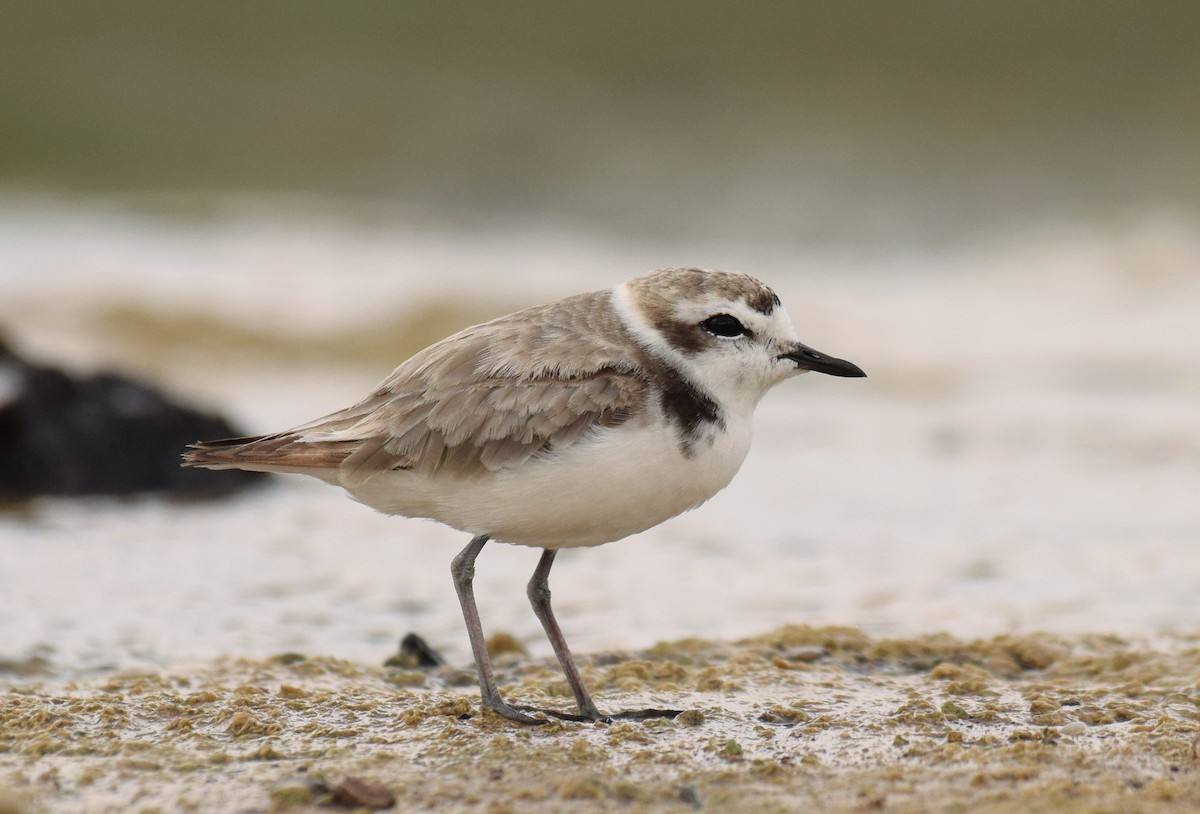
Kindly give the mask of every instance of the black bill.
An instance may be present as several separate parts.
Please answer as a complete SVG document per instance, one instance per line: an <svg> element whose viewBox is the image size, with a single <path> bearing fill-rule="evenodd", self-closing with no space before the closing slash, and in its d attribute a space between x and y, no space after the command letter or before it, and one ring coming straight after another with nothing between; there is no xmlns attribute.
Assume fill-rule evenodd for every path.
<svg viewBox="0 0 1200 814"><path fill-rule="evenodd" d="M855 364L845 360L830 356L798 343L792 351L782 354L779 358L786 358L795 362L798 368L841 377L866 377L865 372Z"/></svg>

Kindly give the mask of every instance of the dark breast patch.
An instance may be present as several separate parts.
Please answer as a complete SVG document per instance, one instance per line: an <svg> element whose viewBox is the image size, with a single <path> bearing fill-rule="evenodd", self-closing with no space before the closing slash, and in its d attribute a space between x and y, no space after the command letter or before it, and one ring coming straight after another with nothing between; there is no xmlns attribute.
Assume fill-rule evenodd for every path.
<svg viewBox="0 0 1200 814"><path fill-rule="evenodd" d="M660 404L664 414L673 425L679 437L681 449L685 457L693 457L696 452L696 446L710 425L723 430L726 426L722 410L712 398L673 367L642 351L642 362L651 381L660 391Z"/></svg>

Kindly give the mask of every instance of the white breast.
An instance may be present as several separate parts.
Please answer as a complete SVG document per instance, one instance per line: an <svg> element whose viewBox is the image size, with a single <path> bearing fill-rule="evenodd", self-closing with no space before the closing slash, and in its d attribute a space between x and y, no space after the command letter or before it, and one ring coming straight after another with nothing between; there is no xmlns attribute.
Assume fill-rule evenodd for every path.
<svg viewBox="0 0 1200 814"><path fill-rule="evenodd" d="M472 534L487 534L497 541L548 548L582 547L610 542L644 530L705 502L728 484L744 460L751 442L750 421L728 416L725 430L715 428L695 445L693 458L684 456L674 427L665 421L599 430L593 438L576 444L557 457L535 458L520 467L469 479L430 478L403 471L382 473L351 493L354 498L385 513L433 519Z"/></svg>

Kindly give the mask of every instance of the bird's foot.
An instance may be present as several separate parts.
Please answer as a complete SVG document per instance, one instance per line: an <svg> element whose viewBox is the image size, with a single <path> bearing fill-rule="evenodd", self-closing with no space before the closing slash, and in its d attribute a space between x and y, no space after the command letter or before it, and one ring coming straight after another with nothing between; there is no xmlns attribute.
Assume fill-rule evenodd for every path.
<svg viewBox="0 0 1200 814"><path fill-rule="evenodd" d="M567 712L524 705L516 705L515 709L524 711L537 713L560 720L576 722L609 722L611 718L598 712L593 715ZM538 719L544 723L546 719Z"/></svg>
<svg viewBox="0 0 1200 814"><path fill-rule="evenodd" d="M548 723L550 719L585 723L589 722L608 723L615 721L641 721L655 719L673 719L682 713L682 710L663 709L652 708L639 710L630 710L608 715L602 713L593 706L578 713L573 713L519 704L513 705L508 703L498 694L494 697L486 697L482 699L484 707L513 722L525 725L540 725Z"/></svg>
<svg viewBox="0 0 1200 814"><path fill-rule="evenodd" d="M548 723L549 717L536 717L526 714L526 712L540 712L544 714L555 714L548 711L526 706L514 706L507 703L501 697L497 696L493 698L483 697L482 702L484 708L492 711L506 719L519 724L528 725L542 725Z"/></svg>
<svg viewBox="0 0 1200 814"><path fill-rule="evenodd" d="M614 714L609 716L610 720L631 721L641 721L653 719L673 719L682 714L683 710L661 709L650 708L641 710L630 710Z"/></svg>
<svg viewBox="0 0 1200 814"><path fill-rule="evenodd" d="M658 709L629 710L609 715L600 712L594 708L587 712L573 713L521 705L517 705L514 709L538 713L561 720L577 722L586 722L609 723L616 721L641 721L655 719L673 719L682 713L682 710Z"/></svg>

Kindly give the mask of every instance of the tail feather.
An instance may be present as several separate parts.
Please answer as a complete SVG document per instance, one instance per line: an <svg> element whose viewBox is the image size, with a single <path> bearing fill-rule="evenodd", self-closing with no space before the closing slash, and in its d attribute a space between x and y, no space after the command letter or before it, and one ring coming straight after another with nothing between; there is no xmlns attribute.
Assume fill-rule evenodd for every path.
<svg viewBox="0 0 1200 814"><path fill-rule="evenodd" d="M309 442L294 433L276 434L202 441L191 444L183 456L183 466L216 469L244 469L262 471L290 471L310 469L337 469L356 446L353 441L331 441Z"/></svg>

